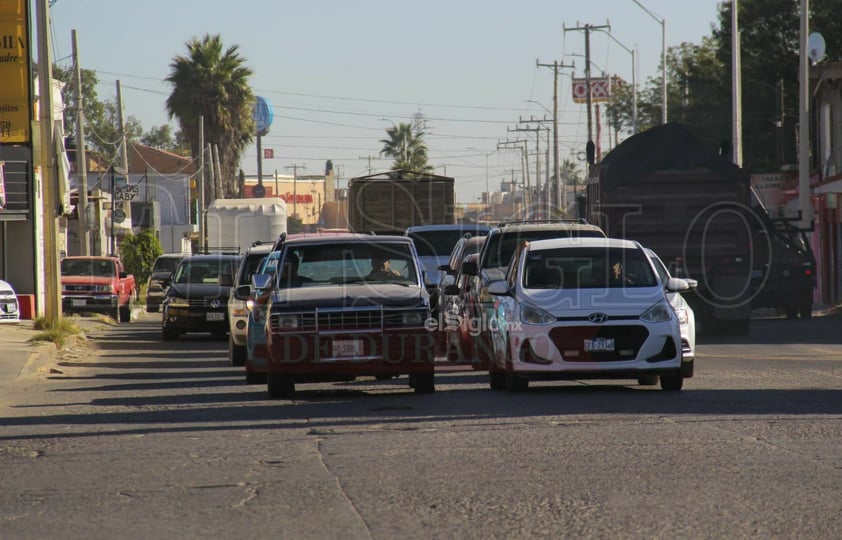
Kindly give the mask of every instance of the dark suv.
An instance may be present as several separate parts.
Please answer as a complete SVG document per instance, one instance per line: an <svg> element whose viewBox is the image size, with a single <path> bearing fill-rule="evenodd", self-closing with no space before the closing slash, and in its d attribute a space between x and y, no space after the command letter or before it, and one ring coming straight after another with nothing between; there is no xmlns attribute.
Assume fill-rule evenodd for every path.
<svg viewBox="0 0 842 540"><path fill-rule="evenodd" d="M473 334L473 351L459 351L461 357L469 356L474 369L484 369L487 365L492 349L487 324L490 312L494 307L494 297L487 292L487 288L490 283L504 279L510 260L517 247L523 242L554 238L575 237L606 237L605 232L599 227L582 220L535 220L505 222L489 231L476 262L470 261L463 263L462 273L468 276L479 276L472 283L470 290L464 296L469 308L471 327L477 329ZM450 286L444 294L459 294L458 286Z"/></svg>
<svg viewBox="0 0 842 540"><path fill-rule="evenodd" d="M150 313L158 312L165 296L170 283L180 261L184 258L185 254L175 253L163 254L156 258L150 275L147 282L146 305L146 311Z"/></svg>
<svg viewBox="0 0 842 540"><path fill-rule="evenodd" d="M179 334L191 332L209 332L218 337L224 337L229 330L228 313L228 299L235 275L240 263L240 255L224 254L204 254L187 256L181 261L175 273L163 303L162 330L162 339L169 340L176 339Z"/></svg>

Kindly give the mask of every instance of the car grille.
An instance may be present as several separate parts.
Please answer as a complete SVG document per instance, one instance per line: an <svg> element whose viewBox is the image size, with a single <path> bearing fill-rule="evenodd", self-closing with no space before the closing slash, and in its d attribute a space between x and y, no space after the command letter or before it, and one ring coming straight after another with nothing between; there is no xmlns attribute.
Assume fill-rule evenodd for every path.
<svg viewBox="0 0 842 540"><path fill-rule="evenodd" d="M633 360L637 357L641 347L649 335L648 331L644 326L632 325L619 325L617 326L588 326L556 327L550 331L550 338L565 360L575 362L604 362ZM584 351L585 339L606 338L614 340L614 351L607 352Z"/></svg>
<svg viewBox="0 0 842 540"><path fill-rule="evenodd" d="M319 310L315 312L299 313L283 313L283 316L297 315L299 324L297 328L301 330L320 331L336 331L393 328L404 327L404 315L408 312L417 312L421 315L420 322L417 327L423 326L424 321L428 316L426 310L377 310ZM282 315L274 312L270 317L270 328L279 329L278 319Z"/></svg>
<svg viewBox="0 0 842 540"><path fill-rule="evenodd" d="M200 308L211 307L211 302L215 301L215 300L219 302L219 306L213 309L225 307L227 306L227 299L213 298L201 298L199 299L189 299L188 302L191 307L196 307Z"/></svg>
<svg viewBox="0 0 842 540"><path fill-rule="evenodd" d="M95 285L87 284L68 284L63 286L63 289L68 292L95 292Z"/></svg>

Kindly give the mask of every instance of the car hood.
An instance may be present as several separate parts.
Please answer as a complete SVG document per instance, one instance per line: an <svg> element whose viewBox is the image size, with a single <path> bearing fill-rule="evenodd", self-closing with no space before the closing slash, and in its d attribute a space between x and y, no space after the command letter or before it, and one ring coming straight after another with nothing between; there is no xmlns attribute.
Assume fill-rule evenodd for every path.
<svg viewBox="0 0 842 540"><path fill-rule="evenodd" d="M60 280L62 284L100 284L107 285L112 283L117 278L93 276L61 276Z"/></svg>
<svg viewBox="0 0 842 540"><path fill-rule="evenodd" d="M425 290L416 286L406 286L394 284L380 284L375 285L367 284L350 284L337 287L333 286L324 286L304 287L278 290L273 293L272 300L273 307L301 309L367 307L409 307L427 305L427 294Z"/></svg>
<svg viewBox="0 0 842 540"><path fill-rule="evenodd" d="M600 312L616 316L638 316L658 302L667 302L663 288L658 287L603 289L571 289L531 290L522 292L522 301L545 310L556 317L584 317L596 312Z"/></svg>
<svg viewBox="0 0 842 540"><path fill-rule="evenodd" d="M173 284L168 288L167 297L176 297L192 299L201 298L205 299L210 298L223 298L227 300L231 288L227 286L221 286L214 284Z"/></svg>

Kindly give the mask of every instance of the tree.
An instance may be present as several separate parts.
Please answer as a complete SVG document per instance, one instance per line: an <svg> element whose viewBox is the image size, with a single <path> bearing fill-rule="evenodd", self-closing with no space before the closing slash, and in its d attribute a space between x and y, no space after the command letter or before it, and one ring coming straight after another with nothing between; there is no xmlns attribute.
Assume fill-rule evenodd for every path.
<svg viewBox="0 0 842 540"><path fill-rule="evenodd" d="M430 173L435 169L428 162L428 148L424 140L424 132L419 123L414 125L407 123L401 123L386 129L387 137L379 141L383 146L380 154L394 160L391 170L405 170L415 172Z"/></svg>
<svg viewBox="0 0 842 540"><path fill-rule="evenodd" d="M150 274L156 258L162 254L163 250L154 230L150 229L146 229L137 235L128 234L122 241L120 245L120 257L128 273L134 274L138 285L146 282Z"/></svg>
<svg viewBox="0 0 842 540"><path fill-rule="evenodd" d="M170 126L166 124L159 127L154 126L147 132L141 136L140 142L145 145L169 151L181 155L189 154L189 143L183 136L181 130L173 134Z"/></svg>
<svg viewBox="0 0 842 540"><path fill-rule="evenodd" d="M224 191L228 197L236 193L236 171L242 155L254 136L255 131L252 112L255 99L248 83L252 70L246 66L236 44L224 50L220 34L212 36L207 34L200 40L195 39L186 43L189 54L176 56L170 64L171 71L165 80L173 85L173 89L165 104L170 118L176 118L183 134L190 143L192 157L197 158L203 149L199 148L199 117L203 118L205 143L218 145ZM208 184L206 192L213 192Z"/></svg>

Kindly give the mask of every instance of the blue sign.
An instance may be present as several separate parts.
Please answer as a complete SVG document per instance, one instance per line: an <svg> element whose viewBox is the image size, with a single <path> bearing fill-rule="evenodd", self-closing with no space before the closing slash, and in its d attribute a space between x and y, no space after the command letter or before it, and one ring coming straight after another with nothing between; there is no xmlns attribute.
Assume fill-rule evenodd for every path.
<svg viewBox="0 0 842 540"><path fill-rule="evenodd" d="M259 137L267 134L272 123L274 115L273 107L267 99L262 97L256 97L253 113L253 117L255 122L257 134Z"/></svg>

